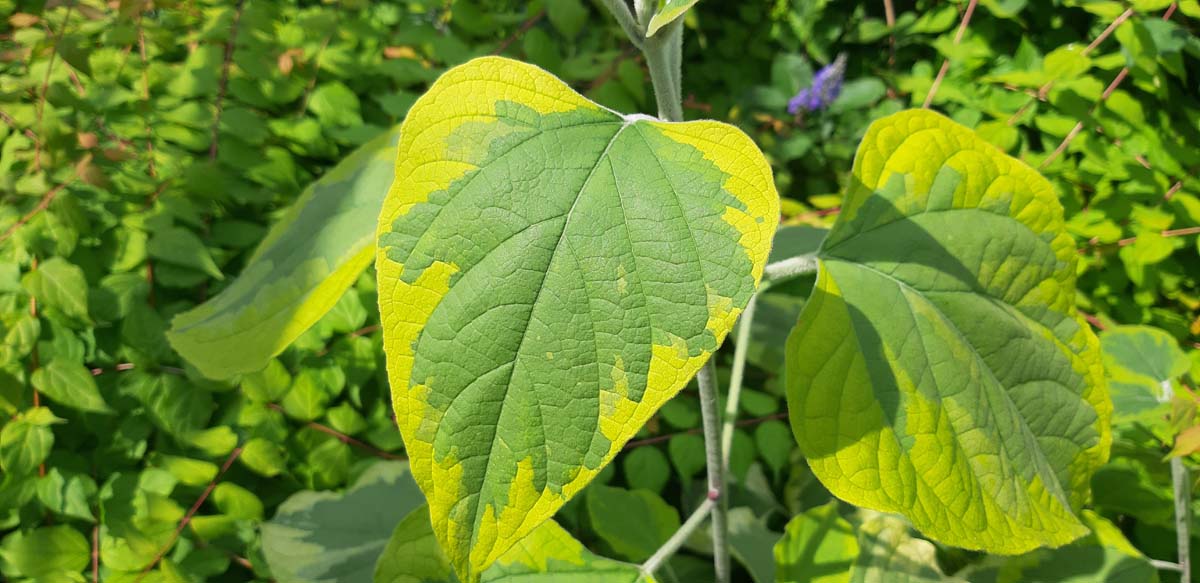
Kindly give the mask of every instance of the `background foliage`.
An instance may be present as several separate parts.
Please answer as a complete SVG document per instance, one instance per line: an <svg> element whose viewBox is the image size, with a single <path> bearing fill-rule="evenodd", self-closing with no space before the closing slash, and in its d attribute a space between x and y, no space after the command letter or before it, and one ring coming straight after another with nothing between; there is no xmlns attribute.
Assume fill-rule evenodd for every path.
<svg viewBox="0 0 1200 583"><path fill-rule="evenodd" d="M654 110L649 80L636 51L599 7L583 0L513 1L304 2L279 0L0 1L0 336L0 571L6 579L136 581L369 580L395 522L415 506L388 402L370 273L264 371L226 382L208 381L173 353L163 337L171 318L220 291L245 265L268 228L307 185L358 146L393 127L440 71L477 55L500 53L539 64L601 103L625 112ZM1200 58L1200 5L1194 0L1026 0L851 2L779 0L753 3L701 2L687 17L684 76L685 114L734 122L751 134L771 159L784 203L785 237L801 246L836 215L855 147L871 119L927 102L1045 173L1057 187L1081 255L1079 304L1099 330L1134 324L1157 327L1155 346L1180 350L1164 380L1126 362L1110 368L1116 394L1146 406L1118 422L1113 461L1095 477L1094 536L1062 551L1041 551L1014 562L933 547L890 518L839 506L811 476L784 423L781 342L803 303L805 281L782 287L763 298L750 347L751 363L733 454L733 542L742 580L764 583L812 568L804 545L813 545L829 581L868 580L903 561L925 579L1097 581L1107 573L1133 573L1132 581L1173 580L1144 559L1175 559L1167 453L1190 456L1196 405L1187 381L1176 383L1176 401L1155 410L1155 383L1200 375ZM558 522L599 555L633 561L647 558L703 496L703 451L695 393L689 390L666 406L592 486L560 512ZM840 53L846 54L847 79L840 97L826 110L791 117L786 102ZM667 580L711 580L703 539L670 562ZM286 559L317 553L332 561L311 566ZM1105 338L1111 361L1122 360L1122 343ZM343 520L355 508L383 521Z"/></svg>

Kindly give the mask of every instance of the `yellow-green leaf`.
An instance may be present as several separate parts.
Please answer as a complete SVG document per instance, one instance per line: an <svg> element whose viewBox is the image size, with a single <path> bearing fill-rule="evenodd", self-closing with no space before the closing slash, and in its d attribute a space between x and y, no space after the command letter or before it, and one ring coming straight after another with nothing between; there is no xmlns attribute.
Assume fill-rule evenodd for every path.
<svg viewBox="0 0 1200 583"><path fill-rule="evenodd" d="M176 317L167 336L172 346L205 375L216 379L258 371L333 307L373 259L372 229L393 174L393 163L398 130L393 130L362 146L308 188L279 223L271 229L239 277L213 299Z"/></svg>
<svg viewBox="0 0 1200 583"><path fill-rule="evenodd" d="M646 36L653 36L662 28L679 18L683 17L685 13L693 7L700 0L658 0L658 8L651 20L647 29Z"/></svg>
<svg viewBox="0 0 1200 583"><path fill-rule="evenodd" d="M473 581L514 543L532 531L593 478L664 402L674 396L718 347L757 287L778 220L778 198L767 162L748 137L732 126L712 121L668 123L641 116L623 116L591 102L542 69L493 56L450 69L413 107L402 128L395 182L380 217L377 265L380 309L394 407L416 478L427 496L436 535L463 580Z"/></svg>
<svg viewBox="0 0 1200 583"><path fill-rule="evenodd" d="M787 385L793 431L815 474L835 495L862 507L904 514L925 535L951 545L1006 554L1065 544L1088 532L1075 513L1088 497L1091 474L1108 458L1110 402L1104 385L1098 341L1074 308L1076 248L1064 227L1061 207L1051 184L1024 164L1002 153L967 129L929 110L900 112L873 123L860 145L842 213L821 248L818 282L787 345Z"/></svg>

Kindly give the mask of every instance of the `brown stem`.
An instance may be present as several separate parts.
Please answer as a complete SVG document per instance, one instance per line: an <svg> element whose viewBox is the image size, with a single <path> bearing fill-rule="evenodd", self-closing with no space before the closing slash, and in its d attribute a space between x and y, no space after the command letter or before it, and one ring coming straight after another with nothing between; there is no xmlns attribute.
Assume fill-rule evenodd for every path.
<svg viewBox="0 0 1200 583"><path fill-rule="evenodd" d="M211 133L211 140L209 154L209 160L216 161L219 150L219 133L223 104L227 89L232 61L235 48L239 24L243 11L245 0L238 0L236 10L232 21L228 39L225 46L221 75L218 86L218 92L216 97L213 123Z"/></svg>
<svg viewBox="0 0 1200 583"><path fill-rule="evenodd" d="M242 452L242 447L238 446L231 453L220 469L217 475L213 478L199 497L180 521L169 540L156 554L152 562L145 567L134 581L134 583L140 583L151 570L160 562L167 552L171 549L191 520L216 487L219 481L232 465Z"/></svg>
<svg viewBox="0 0 1200 583"><path fill-rule="evenodd" d="M949 58L945 58L943 63L927 95L922 107L926 109L930 107L935 96L948 71L950 64ZM964 35L977 4L978 0L970 0L970 1L964 13L954 40L954 46L959 45Z"/></svg>
<svg viewBox="0 0 1200 583"><path fill-rule="evenodd" d="M376 457L383 459L401 461L406 460L408 456L403 456L386 452L334 429L314 421L308 421L305 426L327 434L346 444L360 449ZM268 403L267 407L280 412L285 413L284 409L279 405L275 403Z"/></svg>
<svg viewBox="0 0 1200 583"><path fill-rule="evenodd" d="M522 23L522 25L510 36L503 41L497 48L492 51L491 55L498 55L502 53L514 42L520 38L543 18L547 15L544 9Z"/></svg>

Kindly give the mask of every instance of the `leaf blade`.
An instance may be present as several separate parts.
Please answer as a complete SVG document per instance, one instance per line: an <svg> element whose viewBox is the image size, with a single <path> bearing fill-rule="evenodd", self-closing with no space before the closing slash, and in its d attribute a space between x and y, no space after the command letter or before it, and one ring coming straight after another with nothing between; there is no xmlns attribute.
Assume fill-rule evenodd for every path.
<svg viewBox="0 0 1200 583"><path fill-rule="evenodd" d="M589 101L540 69L503 58L482 58L448 71L413 107L403 127L396 181L380 216L378 265L379 299L395 409L416 476L429 500L436 532L461 577L470 580L587 483L664 401L681 389L726 334L758 282L778 215L778 200L766 161L743 133L713 121L672 124L620 116Z"/></svg>
<svg viewBox="0 0 1200 583"><path fill-rule="evenodd" d="M1073 308L1075 247L1063 228L1061 210L1049 182L960 126L932 112L916 110L888 116L868 129L854 166L855 179L840 218L823 245L817 286L788 342L788 393L794 433L817 475L837 496L860 506L904 514L927 536L963 547L1012 554L1043 545L1059 546L1087 533L1073 512L1086 500L1091 473L1108 458L1110 404L1104 387L1096 338ZM979 493L965 500L955 492Z"/></svg>

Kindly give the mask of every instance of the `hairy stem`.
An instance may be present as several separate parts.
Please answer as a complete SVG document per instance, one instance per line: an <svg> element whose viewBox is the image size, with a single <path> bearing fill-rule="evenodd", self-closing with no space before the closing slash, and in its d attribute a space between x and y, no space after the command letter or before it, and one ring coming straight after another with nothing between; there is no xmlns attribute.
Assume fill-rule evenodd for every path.
<svg viewBox="0 0 1200 583"><path fill-rule="evenodd" d="M819 264L815 254L805 254L771 263L765 266L763 274L764 287L773 283L817 271Z"/></svg>
<svg viewBox="0 0 1200 583"><path fill-rule="evenodd" d="M640 580L645 580L653 577L655 571L665 563L705 521L715 506L716 502L710 499L705 499L682 525L640 568L641 574Z"/></svg>
<svg viewBox="0 0 1200 583"><path fill-rule="evenodd" d="M756 293L750 300L740 318L735 350L721 433L722 470L727 473L730 461L732 441L736 424L740 397L744 376L750 334L756 309L758 297Z"/></svg>
<svg viewBox="0 0 1200 583"><path fill-rule="evenodd" d="M719 390L714 361L710 358L697 375L700 397L708 479L708 499L715 503L712 515L712 537L716 583L729 583L731 566L727 538L727 510L722 498L725 494L725 481L720 443L719 414L717 408L717 397Z"/></svg>
<svg viewBox="0 0 1200 583"><path fill-rule="evenodd" d="M681 528L641 567L641 580L650 577L711 514L712 534L716 583L729 583L731 579L731 567L727 536L727 510L723 498L725 488L724 467L728 458L722 445L720 421L717 405L718 386L714 362L710 359L697 374L702 412L702 423L708 474L708 496ZM637 15L635 19L625 0L604 0L605 5L614 15L632 42L641 49L648 65L657 103L659 117L667 121L682 121L681 63L682 59L682 18L660 29L653 37L645 38L644 32L649 21L653 16L654 3L648 0L637 0Z"/></svg>
<svg viewBox="0 0 1200 583"><path fill-rule="evenodd" d="M1169 463L1172 477L1177 545L1178 564L1181 583L1190 583L1190 536L1189 527L1191 519L1189 513L1190 501L1190 483L1187 469L1181 456L1176 456L1171 458ZM1171 401L1174 395L1171 380L1167 379L1161 382L1162 391L1160 397L1160 401L1166 403Z"/></svg>
<svg viewBox="0 0 1200 583"><path fill-rule="evenodd" d="M654 35L645 39L643 50L650 73L655 94L659 117L667 121L682 121L681 61L682 43L682 19L678 19L660 30Z"/></svg>

